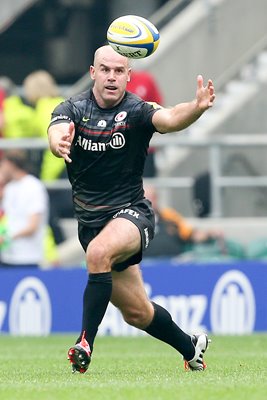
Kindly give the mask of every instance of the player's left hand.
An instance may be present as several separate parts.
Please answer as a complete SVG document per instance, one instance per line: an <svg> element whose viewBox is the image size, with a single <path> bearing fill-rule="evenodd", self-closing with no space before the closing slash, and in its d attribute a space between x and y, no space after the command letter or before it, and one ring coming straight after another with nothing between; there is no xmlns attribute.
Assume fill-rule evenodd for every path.
<svg viewBox="0 0 267 400"><path fill-rule="evenodd" d="M199 109L204 111L209 108L212 107L215 99L215 91L213 83L211 79L208 80L207 86L204 86L204 82L203 77L202 75L198 75L197 80L197 84L196 99Z"/></svg>

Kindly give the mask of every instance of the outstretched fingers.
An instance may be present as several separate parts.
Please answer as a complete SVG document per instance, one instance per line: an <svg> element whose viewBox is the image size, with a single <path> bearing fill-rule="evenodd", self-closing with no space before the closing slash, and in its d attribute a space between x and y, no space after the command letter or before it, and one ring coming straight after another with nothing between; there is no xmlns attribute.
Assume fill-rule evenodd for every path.
<svg viewBox="0 0 267 400"><path fill-rule="evenodd" d="M72 162L72 161L69 156L70 152L70 148L71 144L70 139L70 135L68 134L66 134L62 136L61 139L58 144L58 154L68 162Z"/></svg>
<svg viewBox="0 0 267 400"><path fill-rule="evenodd" d="M198 75L197 78L197 87L198 89L202 89L203 87L203 81L204 83L203 77L202 75Z"/></svg>
<svg viewBox="0 0 267 400"><path fill-rule="evenodd" d="M204 86L204 80L202 75L198 75L197 78L197 94L198 102L201 108L205 109L211 107L212 107L213 103L215 99L215 91L214 87L213 82L210 78L208 81L207 86Z"/></svg>
<svg viewBox="0 0 267 400"><path fill-rule="evenodd" d="M216 96L215 95L215 91L213 83L214 82L210 79L209 78L207 88L209 92L210 97L209 106L210 108L213 104Z"/></svg>
<svg viewBox="0 0 267 400"><path fill-rule="evenodd" d="M65 159L66 162L71 163L72 161L73 160L69 157L70 153L70 150L71 146L74 136L75 130L75 126L73 122L72 121L69 125L68 132L62 136L58 144L58 153L61 157Z"/></svg>

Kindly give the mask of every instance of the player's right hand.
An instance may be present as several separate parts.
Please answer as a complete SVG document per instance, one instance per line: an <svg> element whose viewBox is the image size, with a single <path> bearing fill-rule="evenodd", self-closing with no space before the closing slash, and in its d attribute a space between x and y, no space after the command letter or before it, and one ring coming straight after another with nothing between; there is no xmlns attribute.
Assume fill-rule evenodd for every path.
<svg viewBox="0 0 267 400"><path fill-rule="evenodd" d="M61 156L66 162L71 163L72 161L73 160L69 157L70 153L70 150L72 142L74 137L75 131L75 127L73 122L72 121L69 125L68 133L64 134L63 135L59 141L58 144L57 152L59 156Z"/></svg>

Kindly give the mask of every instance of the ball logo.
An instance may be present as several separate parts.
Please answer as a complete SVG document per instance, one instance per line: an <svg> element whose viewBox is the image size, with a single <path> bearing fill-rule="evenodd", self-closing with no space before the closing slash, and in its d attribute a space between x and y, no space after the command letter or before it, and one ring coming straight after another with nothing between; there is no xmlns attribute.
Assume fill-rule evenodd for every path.
<svg viewBox="0 0 267 400"><path fill-rule="evenodd" d="M111 47L118 53L129 58L139 59L140 58L144 58L152 54L157 49L160 38L159 32L155 26L148 20L139 16L127 15L115 19L110 25L107 31L107 40Z"/></svg>
<svg viewBox="0 0 267 400"><path fill-rule="evenodd" d="M34 277L27 277L19 282L15 289L11 300L9 316L9 325L10 333L14 335L48 335L51 330L51 305L49 295L47 290L43 283L38 279Z"/></svg>
<svg viewBox="0 0 267 400"><path fill-rule="evenodd" d="M125 139L122 133L118 132L117 132L112 135L112 138L109 144L113 149L119 149L123 147L124 147L125 143Z"/></svg>
<svg viewBox="0 0 267 400"><path fill-rule="evenodd" d="M117 122L121 121L125 119L127 115L127 112L126 111L122 111L115 116L115 121Z"/></svg>
<svg viewBox="0 0 267 400"><path fill-rule="evenodd" d="M246 275L239 271L235 270L231 270L222 275L216 284L212 295L211 304L211 327L213 332L219 334L247 334L253 332L255 321L255 299L252 287Z"/></svg>
<svg viewBox="0 0 267 400"><path fill-rule="evenodd" d="M132 47L116 45L116 51L121 55L130 58L145 58L146 54L147 54L147 50L145 49L134 47Z"/></svg>

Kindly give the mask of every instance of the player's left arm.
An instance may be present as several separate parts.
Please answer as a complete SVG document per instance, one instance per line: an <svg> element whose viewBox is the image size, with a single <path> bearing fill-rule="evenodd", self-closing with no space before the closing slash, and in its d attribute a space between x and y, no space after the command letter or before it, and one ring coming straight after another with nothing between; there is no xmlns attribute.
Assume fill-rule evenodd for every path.
<svg viewBox="0 0 267 400"><path fill-rule="evenodd" d="M213 106L215 98L215 92L213 82L209 79L207 84L205 87L203 82L203 78L200 74L197 78L197 86L196 97L193 101L185 103L180 103L169 109L163 108L154 113L152 120L153 124L157 131L161 133L174 132L185 129L193 123L208 109Z"/></svg>

